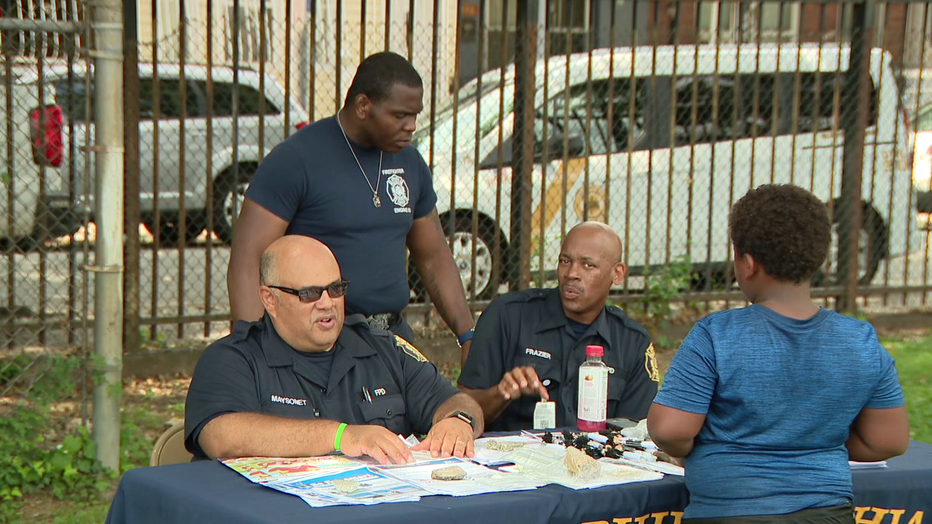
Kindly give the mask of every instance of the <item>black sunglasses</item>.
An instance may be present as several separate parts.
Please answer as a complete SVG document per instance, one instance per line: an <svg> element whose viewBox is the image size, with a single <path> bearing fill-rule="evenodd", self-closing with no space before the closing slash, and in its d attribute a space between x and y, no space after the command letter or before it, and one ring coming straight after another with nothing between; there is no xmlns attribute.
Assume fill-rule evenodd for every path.
<svg viewBox="0 0 932 524"><path fill-rule="evenodd" d="M280 290L287 293L298 296L301 303L312 303L317 301L321 298L324 291L326 290L331 298L341 297L345 295L348 289L349 284L349 280L338 280L325 286L310 286L298 289L274 285L268 285L268 287Z"/></svg>

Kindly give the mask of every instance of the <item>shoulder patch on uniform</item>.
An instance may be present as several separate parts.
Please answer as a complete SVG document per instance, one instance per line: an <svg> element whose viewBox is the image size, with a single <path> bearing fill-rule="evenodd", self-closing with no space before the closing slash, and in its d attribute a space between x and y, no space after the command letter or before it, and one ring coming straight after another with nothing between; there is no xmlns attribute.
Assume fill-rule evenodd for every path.
<svg viewBox="0 0 932 524"><path fill-rule="evenodd" d="M396 344L404 353L420 362L428 362L428 359L412 344L400 336L396 334L395 339Z"/></svg>
<svg viewBox="0 0 932 524"><path fill-rule="evenodd" d="M652 343L650 343L645 352L645 369L650 379L655 382L659 382L660 379L659 374L659 369L657 365L655 349Z"/></svg>

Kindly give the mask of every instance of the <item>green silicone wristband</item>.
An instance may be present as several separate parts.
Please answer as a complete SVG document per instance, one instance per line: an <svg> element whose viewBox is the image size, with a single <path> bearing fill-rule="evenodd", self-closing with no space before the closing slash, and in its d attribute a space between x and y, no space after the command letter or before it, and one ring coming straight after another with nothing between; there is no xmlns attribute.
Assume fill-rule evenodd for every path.
<svg viewBox="0 0 932 524"><path fill-rule="evenodd" d="M335 435L334 440L334 448L336 451L340 451L341 442L343 433L348 424L345 423L341 423L338 428Z"/></svg>

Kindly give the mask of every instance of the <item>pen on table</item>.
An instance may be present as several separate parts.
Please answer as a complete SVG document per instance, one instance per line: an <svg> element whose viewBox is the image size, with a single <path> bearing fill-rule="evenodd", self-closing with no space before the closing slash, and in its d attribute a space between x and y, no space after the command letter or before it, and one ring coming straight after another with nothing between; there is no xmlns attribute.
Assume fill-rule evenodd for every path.
<svg viewBox="0 0 932 524"><path fill-rule="evenodd" d="M371 404L372 400L371 396L367 387L363 386L362 390L363 396L366 402Z"/></svg>

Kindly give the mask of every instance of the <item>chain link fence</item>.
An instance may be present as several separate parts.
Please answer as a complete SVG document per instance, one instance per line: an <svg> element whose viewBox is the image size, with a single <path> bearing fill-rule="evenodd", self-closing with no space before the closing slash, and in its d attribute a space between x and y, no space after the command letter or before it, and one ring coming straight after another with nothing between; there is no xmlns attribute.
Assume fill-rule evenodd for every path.
<svg viewBox="0 0 932 524"><path fill-rule="evenodd" d="M519 19L516 1L402 2L155 1L137 5L138 77L126 80L127 104L137 104L136 158L129 154L126 168L139 190L127 194L126 326L148 346L219 337L230 328L226 276L231 234L251 175L268 151L303 124L336 113L362 57L387 48L409 57L425 80L425 107L414 142L432 168L441 217L470 299L478 304L509 289L551 283L562 237L579 220L606 220L623 238L629 275L614 297L623 302L641 298L645 275L688 263L694 277L682 300L742 300L732 281L727 225L728 207L750 188L763 183L793 183L811 190L829 205L839 233L817 285L829 306L843 289L846 220L857 226L857 291L861 307L925 307L932 290L927 232L932 166L929 49L932 13L925 2L682 2L538 0L538 10ZM84 267L94 242L93 135L92 79L84 34L53 25L84 20L80 2L39 2L7 1L0 24L2 47L0 183L0 345L8 356L87 347L94 311ZM9 364L0 364L0 387L10 390L29 382ZM427 301L416 274L411 270L412 302ZM14 28L8 20L33 21L35 29ZM858 18L864 6L873 19ZM858 54L859 38L869 50Z"/></svg>

